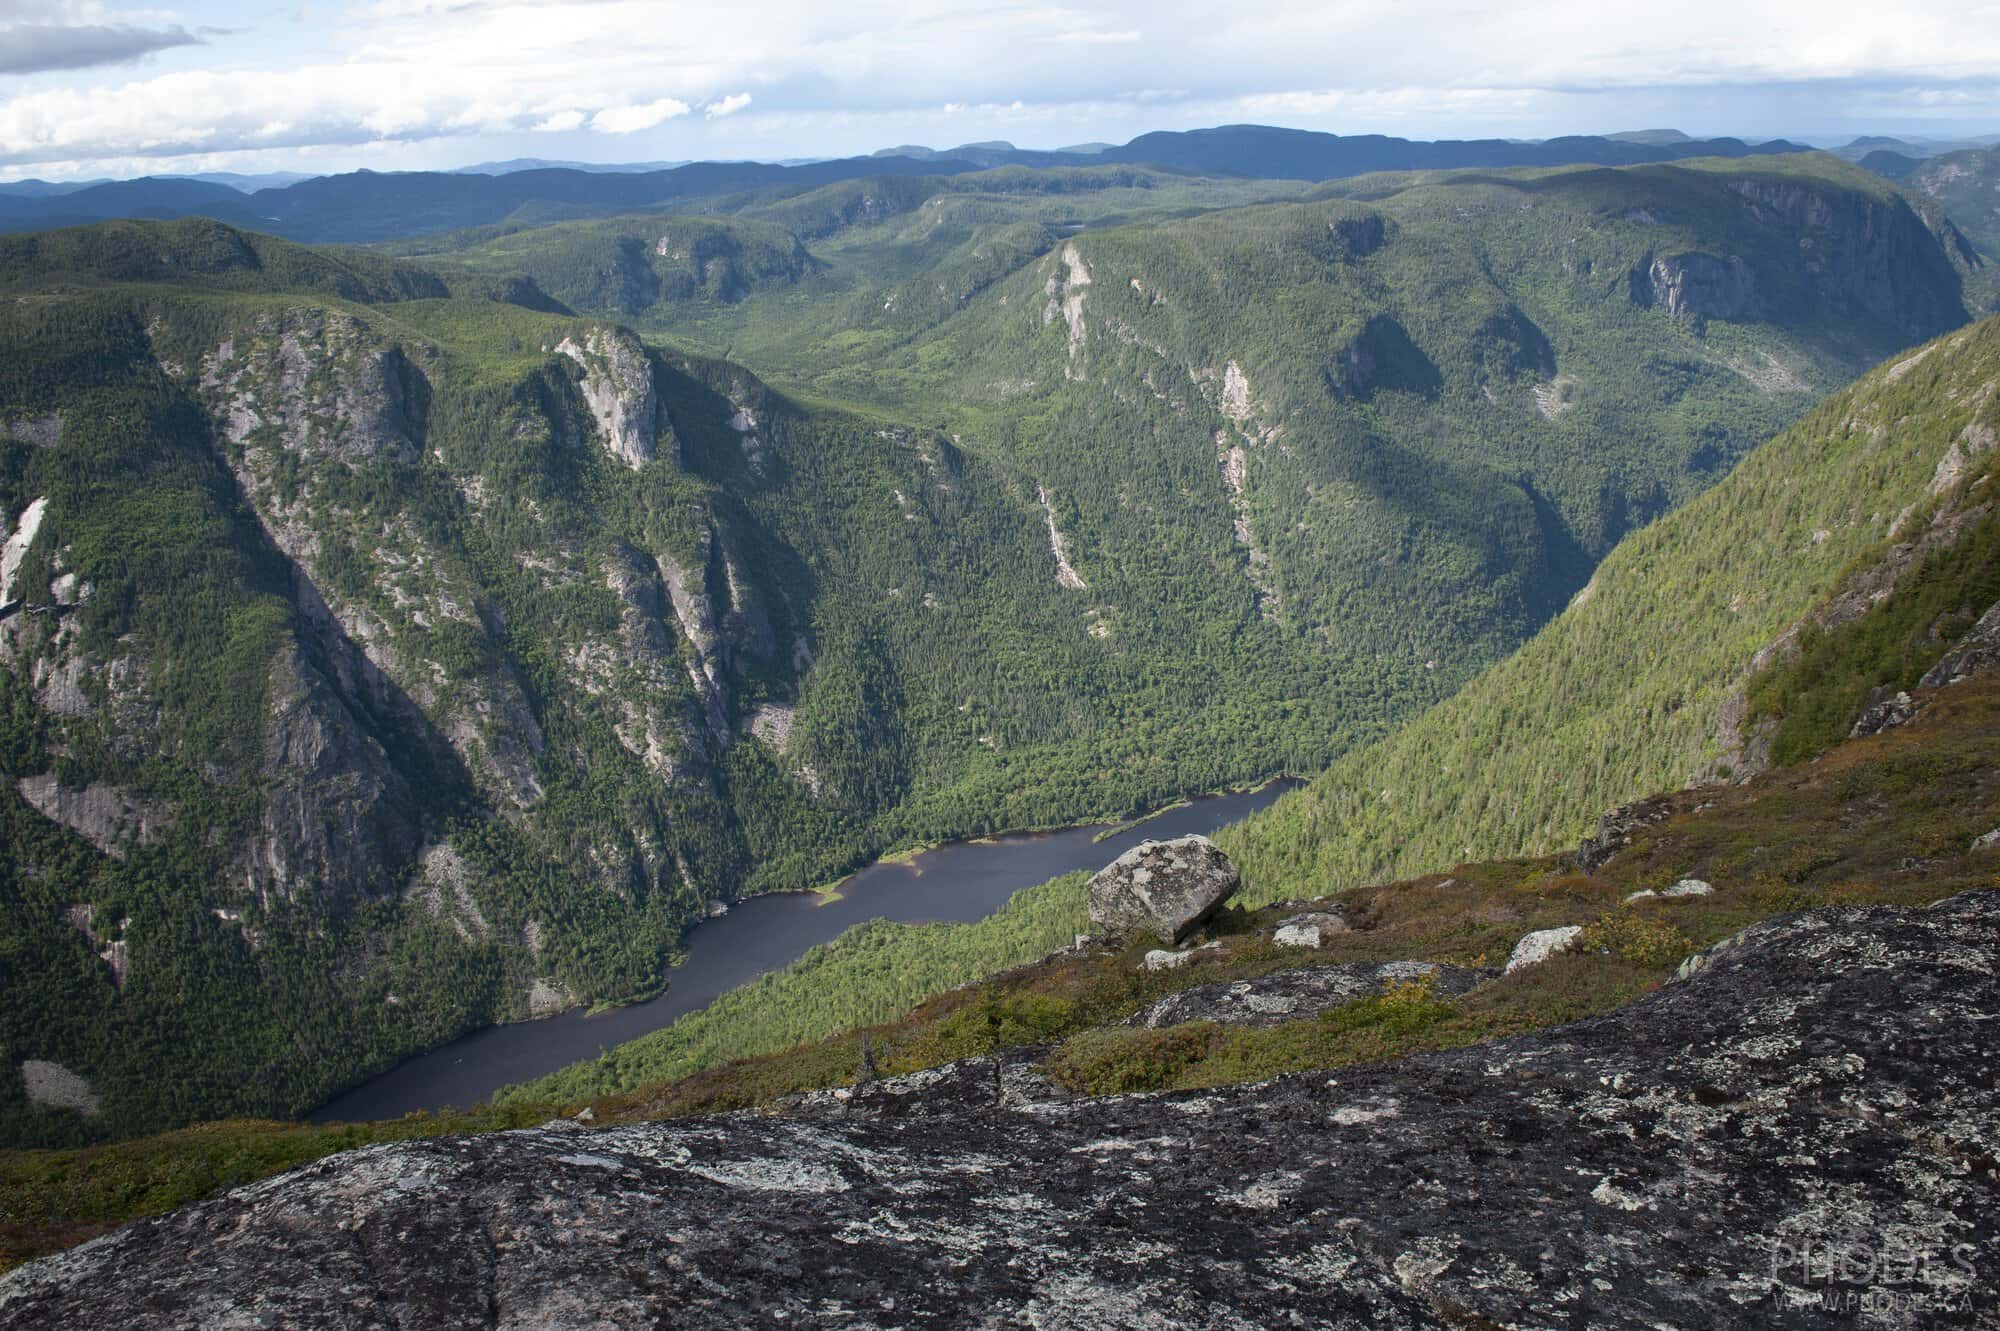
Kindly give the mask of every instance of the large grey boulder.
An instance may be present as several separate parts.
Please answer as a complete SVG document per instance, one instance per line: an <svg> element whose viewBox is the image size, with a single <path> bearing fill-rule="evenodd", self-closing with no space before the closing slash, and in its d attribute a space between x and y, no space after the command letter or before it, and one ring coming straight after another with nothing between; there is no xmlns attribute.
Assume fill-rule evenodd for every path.
<svg viewBox="0 0 2000 1331"><path fill-rule="evenodd" d="M1148 931L1173 944L1192 934L1241 884L1238 872L1230 859L1205 836L1191 835L1165 841L1146 841L1129 850L1097 874L1089 884L1089 913L1096 930L1115 935L1130 935Z"/></svg>
<svg viewBox="0 0 2000 1331"><path fill-rule="evenodd" d="M1143 1328L1300 1326L1415 1331L1482 1326L1652 1328L1992 1327L2000 1246L1991 1156L2000 1131L1999 891L1974 891L1927 909L1833 907L1755 925L1695 974L1607 1016L1480 1046L1211 1090L1065 1102L1020 1061L994 1057L800 1102L789 1115L738 1114L587 1130L576 1125L391 1143L348 1152L126 1228L0 1277L0 1329L107 1327L737 1328L746 1326Z"/></svg>
<svg viewBox="0 0 2000 1331"><path fill-rule="evenodd" d="M1561 952L1573 950L1582 932L1582 926L1571 925L1535 931L1522 937L1511 952L1505 967L1505 973L1510 974L1527 967L1540 964Z"/></svg>

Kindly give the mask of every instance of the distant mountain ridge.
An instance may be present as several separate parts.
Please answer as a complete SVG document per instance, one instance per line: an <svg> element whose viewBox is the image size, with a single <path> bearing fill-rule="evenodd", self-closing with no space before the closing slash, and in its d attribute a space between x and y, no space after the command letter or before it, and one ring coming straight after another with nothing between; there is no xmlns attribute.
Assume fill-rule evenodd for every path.
<svg viewBox="0 0 2000 1331"><path fill-rule="evenodd" d="M584 165L537 166L505 161L459 171L390 173L363 171L318 177L245 195L234 183L157 176L103 183L57 194L0 193L0 231L37 230L126 218L167 220L196 214L300 241L362 243L498 223L526 209L540 209L546 221L640 211L701 195L761 189L808 189L843 180L876 176L950 175L1005 166L1045 167L1132 164L1200 174L1291 180L1328 180L1379 171L1655 163L1693 157L1731 158L1810 151L1805 145L1780 140L1754 145L1735 139L1641 142L1628 137L1571 136L1538 143L1491 140L1423 142L1377 135L1348 136L1255 125L1234 125L1201 130L1154 132L1096 152L1040 152L998 143L970 144L942 153L915 147L888 150L889 154L785 165L750 162L696 162L655 171Z"/></svg>

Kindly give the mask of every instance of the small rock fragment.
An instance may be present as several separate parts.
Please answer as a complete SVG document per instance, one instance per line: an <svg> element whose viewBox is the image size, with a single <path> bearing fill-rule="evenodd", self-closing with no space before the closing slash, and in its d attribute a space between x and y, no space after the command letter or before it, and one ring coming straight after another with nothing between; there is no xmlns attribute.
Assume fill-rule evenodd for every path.
<svg viewBox="0 0 2000 1331"><path fill-rule="evenodd" d="M1697 897L1711 895L1714 891L1714 886L1703 880L1688 877L1662 889L1645 889L1631 893L1623 900L1627 903L1645 899Z"/></svg>
<svg viewBox="0 0 2000 1331"><path fill-rule="evenodd" d="M1345 919L1336 912L1306 912L1288 917L1280 922L1273 935L1274 941L1280 946L1319 947L1331 935L1349 931L1350 927Z"/></svg>

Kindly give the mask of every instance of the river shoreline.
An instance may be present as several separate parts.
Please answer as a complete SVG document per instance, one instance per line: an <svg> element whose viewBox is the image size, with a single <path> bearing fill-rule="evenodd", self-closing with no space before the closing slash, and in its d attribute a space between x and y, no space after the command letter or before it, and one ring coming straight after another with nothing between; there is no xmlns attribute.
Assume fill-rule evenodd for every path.
<svg viewBox="0 0 2000 1331"><path fill-rule="evenodd" d="M764 973L788 966L809 950L872 918L911 923L978 920L1000 909L1017 892L1068 872L1097 868L1147 837L1214 831L1266 806L1300 782L1277 776L1250 789L1180 801L1133 822L1011 832L881 857L841 881L841 889L767 893L741 899L727 913L698 922L682 937L682 962L668 972L666 990L644 1001L614 1007L574 1008L548 1017L487 1026L411 1058L330 1100L307 1116L312 1122L359 1121L482 1102L502 1086L535 1079L665 1026Z"/></svg>

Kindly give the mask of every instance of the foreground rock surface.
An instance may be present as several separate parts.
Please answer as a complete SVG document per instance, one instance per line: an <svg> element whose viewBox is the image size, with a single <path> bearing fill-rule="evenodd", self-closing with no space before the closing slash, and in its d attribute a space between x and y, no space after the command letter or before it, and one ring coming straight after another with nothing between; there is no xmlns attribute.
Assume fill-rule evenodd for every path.
<svg viewBox="0 0 2000 1331"><path fill-rule="evenodd" d="M1066 1327L1799 1327L1854 1324L1822 1299L1874 1297L1871 1327L1992 1326L2000 1261L2000 1044L1990 1034L2000 1009L2000 894L1987 890L1922 909L1834 908L1756 925L1678 981L1613 1015L1481 1047L1213 1092L1051 1103L1007 1060L977 1061L788 1116L744 1115L591 1131L574 1126L364 1148L131 1227L0 1279L0 1326L596 1327L768 1325ZM1826 1283L1798 1254L1859 1253ZM949 1112L922 1112L930 1093L945 1097Z"/></svg>
<svg viewBox="0 0 2000 1331"><path fill-rule="evenodd" d="M1240 885L1239 873L1228 857L1205 836L1191 835L1169 840L1140 842L1092 878L1088 892L1090 918L1095 929L1118 936L1150 931L1169 943L1178 943L1194 932Z"/></svg>
<svg viewBox="0 0 2000 1331"><path fill-rule="evenodd" d="M1385 963L1350 963L1288 970L1253 979L1218 982L1185 990L1154 1002L1130 1022L1134 1025L1156 1029L1196 1021L1211 1021L1226 1025L1265 1027L1312 1016L1359 999L1377 996L1397 985L1424 983L1437 998L1459 998L1496 972L1416 961L1396 961Z"/></svg>

